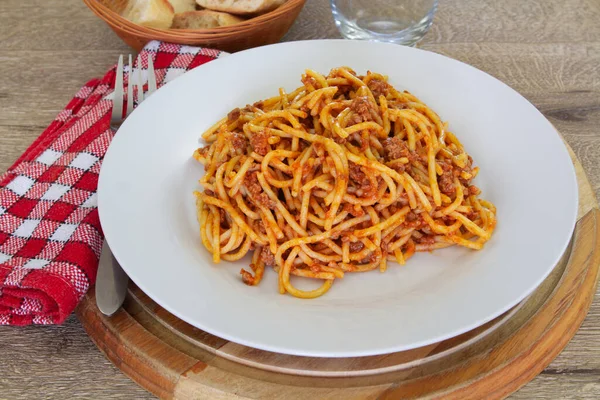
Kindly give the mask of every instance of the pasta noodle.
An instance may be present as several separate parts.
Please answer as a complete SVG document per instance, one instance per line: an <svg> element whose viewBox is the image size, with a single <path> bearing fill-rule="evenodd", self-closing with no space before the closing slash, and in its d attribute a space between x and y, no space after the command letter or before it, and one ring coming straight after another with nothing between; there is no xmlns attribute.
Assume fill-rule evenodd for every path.
<svg viewBox="0 0 600 400"><path fill-rule="evenodd" d="M479 171L458 139L431 109L410 93L396 91L385 76L371 72L361 77L348 67L333 68L327 76L307 69L301 80L303 85L288 94L282 87L277 96L232 111L202 135L208 145L194 151L194 158L204 164L206 173L199 182L205 190L195 192L201 241L213 257L214 262L239 260L252 251L251 271L241 270L242 281L250 286L259 284L267 266L278 272L278 291L302 298L313 298L322 295L347 272L386 271L389 260L403 265L417 252L430 251L456 245L478 250L490 239L496 224L496 209L490 202L479 199L480 190L471 183ZM291 275L323 281L318 289L306 291L294 287L290 279Z"/></svg>

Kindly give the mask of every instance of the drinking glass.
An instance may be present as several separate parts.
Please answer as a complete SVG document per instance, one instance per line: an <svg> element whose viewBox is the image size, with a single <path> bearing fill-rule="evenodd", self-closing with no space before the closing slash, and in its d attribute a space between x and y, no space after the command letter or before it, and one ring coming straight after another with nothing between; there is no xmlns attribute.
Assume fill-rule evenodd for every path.
<svg viewBox="0 0 600 400"><path fill-rule="evenodd" d="M438 0L330 0L333 15L337 28L346 39L356 39L382 41L413 46L426 34L430 27L438 4Z"/></svg>

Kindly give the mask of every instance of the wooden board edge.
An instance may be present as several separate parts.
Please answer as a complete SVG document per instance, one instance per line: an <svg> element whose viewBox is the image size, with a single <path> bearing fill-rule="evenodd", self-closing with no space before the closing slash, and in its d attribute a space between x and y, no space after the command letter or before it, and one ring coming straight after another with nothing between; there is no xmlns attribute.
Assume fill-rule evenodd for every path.
<svg viewBox="0 0 600 400"><path fill-rule="evenodd" d="M109 360L126 375L140 386L162 399L171 399L175 388L179 379L186 371L206 368L206 364L189 356L162 342L151 334L122 308L110 317L103 316L96 307L95 297L92 290L86 295L86 299L76 308L75 313L91 340L105 356Z"/></svg>

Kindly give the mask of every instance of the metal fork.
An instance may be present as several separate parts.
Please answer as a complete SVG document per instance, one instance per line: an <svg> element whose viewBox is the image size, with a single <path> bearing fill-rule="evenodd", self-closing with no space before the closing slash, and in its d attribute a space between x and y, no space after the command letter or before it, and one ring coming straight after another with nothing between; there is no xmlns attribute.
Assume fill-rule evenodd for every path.
<svg viewBox="0 0 600 400"><path fill-rule="evenodd" d="M105 240L102 248L96 280L95 293L97 306L102 313L109 316L115 313L121 306L126 296L129 278L118 263ZM123 115L123 54L118 60L113 98L113 105L110 125L116 132L126 117L130 115L134 108L133 94L134 86L137 87L137 105L155 91L157 87L152 58L148 57L148 66L147 70L148 82L148 90L144 94L141 72L141 56L137 58L138 68L134 69L131 55L129 55L129 83L127 87L127 107L124 119Z"/></svg>

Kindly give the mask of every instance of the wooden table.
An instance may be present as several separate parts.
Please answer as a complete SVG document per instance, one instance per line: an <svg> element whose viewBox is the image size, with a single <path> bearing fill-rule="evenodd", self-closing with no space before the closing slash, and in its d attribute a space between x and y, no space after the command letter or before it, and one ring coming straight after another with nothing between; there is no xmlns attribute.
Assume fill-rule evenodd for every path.
<svg viewBox="0 0 600 400"><path fill-rule="evenodd" d="M510 85L535 104L561 132L582 162L597 196L600 192L600 4L597 0L484 0L441 0L433 27L419 46L461 60L485 71ZM45 128L79 88L91 77L101 76L120 54L130 50L80 2L53 0L1 0L0 6L0 170L5 170ZM130 380L108 361L91 342L76 318L72 316L63 326L0 327L0 398L20 399L39 398L155 398ZM576 336L556 360L540 375L514 395L510 399L596 399L600 397L600 297L597 297L585 322ZM339 37L332 20L327 0L308 0L306 7L284 40L291 40Z"/></svg>

